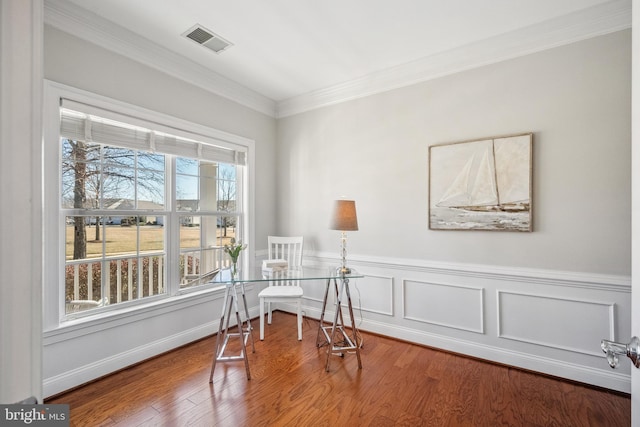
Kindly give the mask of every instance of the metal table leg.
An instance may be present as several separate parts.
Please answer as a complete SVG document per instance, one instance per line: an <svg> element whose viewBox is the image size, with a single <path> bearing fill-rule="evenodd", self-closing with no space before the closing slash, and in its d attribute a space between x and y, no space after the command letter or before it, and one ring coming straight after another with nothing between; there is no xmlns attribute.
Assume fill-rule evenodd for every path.
<svg viewBox="0 0 640 427"><path fill-rule="evenodd" d="M357 328L355 321L349 287L349 279L343 276L340 280L340 289L338 289L337 281L334 277L334 284L336 295L336 306L334 318L332 326L324 326L324 318L330 284L330 280L327 281L317 338L317 346L321 347L328 344L326 370L328 373L330 366L330 361L331 355L337 355L344 356L345 352L349 350L355 350L358 362L358 368L362 370L360 351ZM351 324L352 336L348 335L344 328L344 322L341 303L343 295L346 290L346 293L349 313ZM336 338L338 331L343 339L338 343ZM322 340L321 335L324 335Z"/></svg>
<svg viewBox="0 0 640 427"><path fill-rule="evenodd" d="M216 338L215 351L210 376L209 383L213 382L213 378L216 362L244 361L248 381L251 379L247 351L247 341L251 339L252 352L256 353L254 343L244 287L244 283L240 282L226 285L224 299L218 332ZM239 337L241 344L241 349L240 354L232 355L225 355L225 351L230 338ZM238 285L240 288L247 324L245 328L241 319L238 302ZM229 332L229 325L232 309L235 309L236 324L238 329L235 333Z"/></svg>

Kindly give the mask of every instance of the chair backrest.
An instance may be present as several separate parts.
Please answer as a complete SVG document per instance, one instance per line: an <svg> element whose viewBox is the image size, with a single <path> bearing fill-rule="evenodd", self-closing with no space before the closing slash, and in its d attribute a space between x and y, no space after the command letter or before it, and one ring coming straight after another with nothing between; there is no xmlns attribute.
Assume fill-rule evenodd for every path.
<svg viewBox="0 0 640 427"><path fill-rule="evenodd" d="M274 236L268 236L268 259L283 259L287 261L289 267L297 267L302 266L303 246L303 237L301 236L290 237ZM273 281L269 282L269 286L300 286L300 280L285 280L283 281Z"/></svg>
<svg viewBox="0 0 640 427"><path fill-rule="evenodd" d="M302 265L303 247L303 237L301 236L290 237L274 236L268 236L268 259L283 259L287 261L289 266L294 267L298 267Z"/></svg>

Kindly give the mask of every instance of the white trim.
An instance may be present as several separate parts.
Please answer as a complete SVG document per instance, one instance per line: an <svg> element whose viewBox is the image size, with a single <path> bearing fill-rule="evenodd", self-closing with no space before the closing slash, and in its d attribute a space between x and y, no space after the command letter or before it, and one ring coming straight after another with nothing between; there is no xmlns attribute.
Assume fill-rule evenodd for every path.
<svg viewBox="0 0 640 427"><path fill-rule="evenodd" d="M443 262L415 259L402 259L396 258L353 255L349 254L349 262L360 271L360 267L371 267L416 272L435 272L450 275L477 277L499 280L541 284L549 284L627 293L631 291L631 277L627 276L540 269L512 267L507 267L496 265ZM336 264L341 260L332 252L315 252L310 250L305 253L305 261L321 264L327 263Z"/></svg>
<svg viewBox="0 0 640 427"><path fill-rule="evenodd" d="M544 22L446 51L405 64L361 77L357 79L281 101L277 105L277 118L284 117L319 108L407 86L505 60L519 57L598 36L630 28L631 24L631 0L620 0L606 3Z"/></svg>
<svg viewBox="0 0 640 427"><path fill-rule="evenodd" d="M42 98L43 50L42 29L43 11L42 0L3 0L0 4L0 119L0 234L0 270L3 274L0 289L0 309L2 316L0 327L0 402L16 402L32 396L42 402L42 289L43 275L42 270L43 254L41 240L43 225L42 200L43 196L42 173Z"/></svg>
<svg viewBox="0 0 640 427"><path fill-rule="evenodd" d="M83 9L78 8L65 0L46 0L44 22L64 32L72 31L73 35L137 61L206 90L273 117L280 118L402 87L463 71L626 29L631 28L631 0L611 1L524 28L453 49L343 83L277 102L268 98L160 46L128 30Z"/></svg>

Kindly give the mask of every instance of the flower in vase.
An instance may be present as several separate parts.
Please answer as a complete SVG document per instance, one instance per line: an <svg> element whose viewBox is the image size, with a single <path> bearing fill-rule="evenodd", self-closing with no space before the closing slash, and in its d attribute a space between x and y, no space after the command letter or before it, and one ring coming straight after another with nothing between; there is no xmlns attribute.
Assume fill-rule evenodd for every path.
<svg viewBox="0 0 640 427"><path fill-rule="evenodd" d="M236 267L237 261L242 250L248 246L240 241L236 244L235 238L231 238L230 243L224 246L224 250L230 257L233 264L235 271Z"/></svg>

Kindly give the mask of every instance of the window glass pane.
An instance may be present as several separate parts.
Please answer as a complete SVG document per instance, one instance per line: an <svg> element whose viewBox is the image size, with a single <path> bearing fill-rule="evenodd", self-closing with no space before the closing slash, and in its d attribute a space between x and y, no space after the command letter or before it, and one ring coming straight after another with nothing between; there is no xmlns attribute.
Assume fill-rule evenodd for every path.
<svg viewBox="0 0 640 427"><path fill-rule="evenodd" d="M73 141L62 138L62 162L61 166L62 184L62 195L61 206L66 207L80 208L95 207L99 206L99 195L101 184L100 146L97 144L88 144L81 141Z"/></svg>
<svg viewBox="0 0 640 427"><path fill-rule="evenodd" d="M198 161L194 159L180 157L176 159L176 173L184 175L189 175L198 176Z"/></svg>
<svg viewBox="0 0 640 427"><path fill-rule="evenodd" d="M180 249L179 272L181 287L194 285L200 283L201 265L202 252L201 251L201 230L200 228L201 216L180 216Z"/></svg>
<svg viewBox="0 0 640 427"><path fill-rule="evenodd" d="M197 176L176 175L176 196L178 209L182 211L196 211L199 209L198 196L199 189Z"/></svg>
<svg viewBox="0 0 640 427"><path fill-rule="evenodd" d="M212 212L218 209L216 202L216 193L217 191L215 175L217 167L217 164L201 164L201 170L203 173L200 178L200 201L199 206L201 211L205 211Z"/></svg>
<svg viewBox="0 0 640 427"><path fill-rule="evenodd" d="M135 209L135 181L136 183L135 169L131 168L110 166L106 168L104 172L104 187L103 191L104 195L103 208L107 209L128 210Z"/></svg>
<svg viewBox="0 0 640 427"><path fill-rule="evenodd" d="M80 259L88 258L86 250L87 244L87 229L90 218L81 216L77 216L75 217L66 217L65 250L65 256L67 260Z"/></svg>
<svg viewBox="0 0 640 427"><path fill-rule="evenodd" d="M138 180L137 192L138 196L138 209L147 211L152 210L165 210L164 195L164 174L152 174L154 175L140 176Z"/></svg>
<svg viewBox="0 0 640 427"><path fill-rule="evenodd" d="M137 255L138 247L138 228L136 225L130 226L125 221L125 226L122 225L122 220L119 225L112 224L105 227L104 235L105 245L105 257L120 256L128 256Z"/></svg>
<svg viewBox="0 0 640 427"><path fill-rule="evenodd" d="M181 245L179 265L180 283L182 288L208 283L219 269L230 266L230 259L223 249L225 244L229 244L232 238L236 238L236 228L230 225L224 226L225 221L223 216L213 215L187 216L182 216L181 237ZM229 216L228 224L237 222L237 216Z"/></svg>
<svg viewBox="0 0 640 427"><path fill-rule="evenodd" d="M64 209L70 209L74 207L74 198L75 200L74 191L75 176L72 168L67 169L62 169L62 190L61 207Z"/></svg>
<svg viewBox="0 0 640 427"><path fill-rule="evenodd" d="M165 168L165 156L161 154L148 153L144 152L140 152L140 154L138 157L138 167L142 169L164 172Z"/></svg>
<svg viewBox="0 0 640 427"><path fill-rule="evenodd" d="M214 162L201 161L200 164L199 173L200 177L212 180L216 180L218 173L218 164Z"/></svg>
<svg viewBox="0 0 640 427"><path fill-rule="evenodd" d="M147 221L144 226L139 227L140 251L143 252L160 252L164 251L165 243L164 229L163 225L165 221L165 216L152 217L148 216L144 219Z"/></svg>
<svg viewBox="0 0 640 427"><path fill-rule="evenodd" d="M201 161L185 158L177 158L176 163L176 194L177 210L182 211L190 211L213 212L233 206L235 210L235 204L229 202L230 198L235 198L235 167L227 168L225 173L228 178L226 185L220 186L220 164L215 162ZM222 190L224 193L221 198L226 202L220 204L219 199Z"/></svg>
<svg viewBox="0 0 640 427"><path fill-rule="evenodd" d="M180 217L180 249L200 247L200 226L201 216L189 216L185 215Z"/></svg>
<svg viewBox="0 0 640 427"><path fill-rule="evenodd" d="M217 200L218 210L225 212L232 212L237 210L236 203L236 178L235 180L236 171L234 166L226 164L221 164L219 168L219 174L217 182Z"/></svg>
<svg viewBox="0 0 640 427"><path fill-rule="evenodd" d="M150 210L165 210L165 157L162 155L141 152L138 156L138 169L137 188L139 209Z"/></svg>
<svg viewBox="0 0 640 427"><path fill-rule="evenodd" d="M194 212L201 210L200 201L200 187L201 185L199 177L199 161L187 158L176 158L176 196L177 208L181 211Z"/></svg>
<svg viewBox="0 0 640 427"><path fill-rule="evenodd" d="M103 224L109 219L107 217L93 216L78 216L76 217L66 217L66 231L65 254L67 259L78 259L102 257L102 236L104 232Z"/></svg>
<svg viewBox="0 0 640 427"><path fill-rule="evenodd" d="M101 262L84 261L68 262L65 267L65 313L70 314L98 307L103 305L101 283L102 279L101 270Z"/></svg>
<svg viewBox="0 0 640 427"><path fill-rule="evenodd" d="M103 146L103 154L104 162L106 166L117 166L133 168L135 167L136 157L136 152L133 150L122 148L115 147L111 146Z"/></svg>

